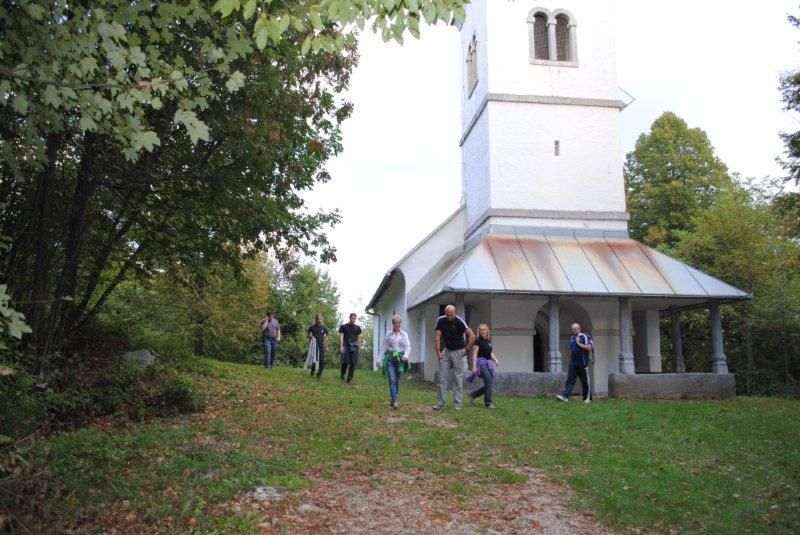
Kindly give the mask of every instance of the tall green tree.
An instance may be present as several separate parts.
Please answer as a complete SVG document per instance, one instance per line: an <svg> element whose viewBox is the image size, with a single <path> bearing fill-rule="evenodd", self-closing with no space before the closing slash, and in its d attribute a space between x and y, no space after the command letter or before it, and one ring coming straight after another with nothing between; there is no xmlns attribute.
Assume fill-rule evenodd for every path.
<svg viewBox="0 0 800 535"><path fill-rule="evenodd" d="M199 0L147 1L102 0L88 5L25 0L5 2L0 9L0 231L13 239L13 247L0 260L0 270L30 320L40 375L45 373L48 355L95 316L120 282L133 272L146 275L180 261L206 267L218 261L237 262L240 255L268 249L279 254L292 247L326 259L333 253L320 229L337 219L336 214L307 214L300 193L328 177L322 162L340 150L339 125L349 114L350 106L336 97L346 86L355 58L354 30L368 21L387 38L401 40L405 29L416 35L421 18L431 23L463 15L462 0L364 0L256 1L220 0L211 7Z"/></svg>
<svg viewBox="0 0 800 535"><path fill-rule="evenodd" d="M794 132L782 133L781 137L784 142L786 149L785 157L781 162L788 173L786 181L793 181L796 185L800 185L800 128ZM779 86L784 105L784 109L795 113L800 112L800 70L795 70L784 73L780 78ZM800 28L800 19L789 14L788 21L796 28Z"/></svg>
<svg viewBox="0 0 800 535"><path fill-rule="evenodd" d="M800 191L786 190L776 198L775 209L784 222L783 231L786 235L795 239L800 239ZM800 186L800 129L793 132L782 133L781 137L785 145L785 154L781 162L788 174L785 178L785 182ZM785 110L795 113L800 112L800 69L796 69L782 75L780 79L780 89ZM790 15L787 20L796 28L800 28L800 19Z"/></svg>
<svg viewBox="0 0 800 535"><path fill-rule="evenodd" d="M715 155L706 133L698 128L689 128L685 121L671 112L665 112L653 123L649 132L640 135L633 151L627 154L624 170L627 206L631 216L629 227L632 237L652 246L662 245L669 247L676 243L679 231L692 230L693 219L704 209L710 206L718 192L730 187L731 181L727 168Z"/></svg>
<svg viewBox="0 0 800 535"><path fill-rule="evenodd" d="M723 306L723 326L726 333L726 352L731 371L736 374L741 391L750 394L800 394L800 354L795 333L800 332L800 245L780 233L781 223L771 206L774 201L774 189L751 183L746 185L737 184L718 195L713 204L693 218L691 231L679 231L677 243L669 252L693 265L754 295L753 300ZM688 315L686 326L687 368L694 371L706 371L710 365L707 344L707 315Z"/></svg>
<svg viewBox="0 0 800 535"><path fill-rule="evenodd" d="M353 48L333 54L322 50L302 56L297 45L284 40L271 57L242 67L248 74L246 88L211 102L203 113L214 136L196 146L171 123L172 109L154 111L149 121L159 124L163 142L131 166L111 137L73 132L53 155L59 168L58 179L19 181L10 173L4 174L0 185L8 194L0 205L0 229L13 238L11 249L0 260L15 296L29 303L25 311L33 329L40 374L45 372L47 356L95 316L119 283L134 273L144 277L179 263L203 278L203 271L221 261L235 266L242 256L268 250L281 259L290 249L318 255L325 261L333 252L321 230L339 219L336 213L310 213L304 206L302 192L329 178L323 162L341 150L339 124L349 116L351 105L335 97L347 85L356 57Z"/></svg>
<svg viewBox="0 0 800 535"><path fill-rule="evenodd" d="M328 359L334 359L338 353L338 338L337 329L342 320L338 317L339 293L338 288L329 275L310 263L301 263L294 269L286 270L272 262L270 270L272 280L277 281L271 293L269 308L273 311L281 325L282 339L278 353L279 360L296 366L304 362L308 345L307 330L314 322L315 314L322 314L325 318L325 324L331 332L331 350L328 355Z"/></svg>

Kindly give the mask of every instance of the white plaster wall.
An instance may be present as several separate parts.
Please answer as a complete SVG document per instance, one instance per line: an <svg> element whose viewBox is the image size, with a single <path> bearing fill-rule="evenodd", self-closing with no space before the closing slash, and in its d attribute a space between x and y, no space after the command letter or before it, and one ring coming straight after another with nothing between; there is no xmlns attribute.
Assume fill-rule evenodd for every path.
<svg viewBox="0 0 800 535"><path fill-rule="evenodd" d="M595 361L593 366L590 370L591 374L590 379L592 383L594 393L601 395L608 395L608 374L618 371L618 356L620 351L619 336L619 319L618 304L616 300L594 301L580 303L589 315L592 323L592 336L594 343L594 353ZM568 369L570 352L568 345L569 330L563 338L562 349L562 362L564 366L564 371Z"/></svg>
<svg viewBox="0 0 800 535"><path fill-rule="evenodd" d="M438 358L435 351L434 341L435 337L434 329L438 316L438 305L427 305L423 308L424 312L426 329L426 339L430 341L426 345L426 351L424 359L424 379L428 381L434 381L436 373L438 369Z"/></svg>
<svg viewBox="0 0 800 535"><path fill-rule="evenodd" d="M571 0L550 4L538 0L498 1L488 2L487 20L488 32L489 92L608 99L618 99L614 39L614 19L610 0ZM529 62L528 12L535 7L545 7L552 11L558 8L568 9L577 21L577 67L534 65Z"/></svg>
<svg viewBox="0 0 800 535"><path fill-rule="evenodd" d="M487 107L489 124L490 208L597 211L625 211L625 203L618 119L618 110L614 108L498 102L490 102ZM554 155L554 140L560 141L560 156ZM471 191L466 191L469 206Z"/></svg>
<svg viewBox="0 0 800 535"><path fill-rule="evenodd" d="M383 337L388 330L391 330L391 318L395 313L401 316L402 320L402 329L408 331L409 323L413 323L406 309L406 290L404 280L402 273L397 273L381 299L373 310L380 315L380 325L377 324L377 317L374 329L374 356L375 362L379 362L382 358L380 351L380 344Z"/></svg>
<svg viewBox="0 0 800 535"><path fill-rule="evenodd" d="M410 290L439 260L443 254L462 244L465 230L466 215L464 210L459 210L455 215L433 234L425 239L416 247L411 252L398 266L405 276L406 291ZM442 213L443 219L449 215ZM380 302L384 301L383 297Z"/></svg>
<svg viewBox="0 0 800 535"><path fill-rule="evenodd" d="M477 220L490 206L490 176L489 153L490 144L489 137L489 120L488 113L484 112L475 124L466 140L462 146L462 155L461 159L462 171L462 188L466 206L465 229L474 224Z"/></svg>
<svg viewBox="0 0 800 535"><path fill-rule="evenodd" d="M491 330L496 354L501 362L500 370L511 372L534 372L534 356L533 349L535 329L534 322L537 311L547 301L542 298L532 298L523 300L495 298L491 302L491 321L487 322Z"/></svg>
<svg viewBox="0 0 800 535"><path fill-rule="evenodd" d="M476 113L487 93L489 74L488 51L490 45L487 42L486 7L486 0L472 0L466 7L466 17L460 32L461 42L461 66L462 78L461 91L462 131L465 129ZM466 62L469 45L474 35L477 42L478 82L470 96L467 84L467 66ZM492 0L493 4L497 0Z"/></svg>
<svg viewBox="0 0 800 535"><path fill-rule="evenodd" d="M641 310L633 312L632 316L634 332L633 342L634 362L636 372L660 373L662 371L661 364L660 331L659 313L658 310Z"/></svg>

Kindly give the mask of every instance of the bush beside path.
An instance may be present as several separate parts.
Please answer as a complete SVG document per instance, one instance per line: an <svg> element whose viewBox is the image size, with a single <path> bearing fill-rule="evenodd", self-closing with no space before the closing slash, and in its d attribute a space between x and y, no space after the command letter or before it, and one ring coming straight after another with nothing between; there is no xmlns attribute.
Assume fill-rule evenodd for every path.
<svg viewBox="0 0 800 535"><path fill-rule="evenodd" d="M107 418L79 431L59 433L33 441L21 454L26 463L15 485L3 489L15 508L5 513L10 520L33 531L60 532L337 533L591 533L636 531L657 532L792 532L800 523L800 404L788 400L745 398L729 401L679 402L604 400L588 405L543 399L497 397L497 411L467 405L462 412L429 410L435 396L429 384L403 379L400 411L389 410L387 381L378 373L358 371L356 388L346 388L333 370L317 382L298 369L249 366L206 360L193 379L206 398L205 412L136 424Z"/></svg>

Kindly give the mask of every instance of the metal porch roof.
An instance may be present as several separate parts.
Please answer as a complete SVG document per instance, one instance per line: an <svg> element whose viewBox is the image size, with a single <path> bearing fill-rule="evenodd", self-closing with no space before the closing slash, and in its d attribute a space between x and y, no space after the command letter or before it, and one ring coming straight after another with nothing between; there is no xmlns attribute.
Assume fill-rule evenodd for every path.
<svg viewBox="0 0 800 535"><path fill-rule="evenodd" d="M583 237L579 233L563 234L489 234L462 252L451 253L408 293L409 309L442 294L453 292L528 294L650 297L703 300L732 300L749 299L751 295L629 238L602 236Z"/></svg>

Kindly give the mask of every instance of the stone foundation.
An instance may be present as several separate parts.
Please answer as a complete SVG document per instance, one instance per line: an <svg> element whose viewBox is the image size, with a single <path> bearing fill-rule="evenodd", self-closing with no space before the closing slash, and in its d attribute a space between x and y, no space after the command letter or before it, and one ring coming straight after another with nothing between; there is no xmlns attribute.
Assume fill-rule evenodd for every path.
<svg viewBox="0 0 800 535"><path fill-rule="evenodd" d="M729 373L683 373L653 374L630 374L610 373L609 378L609 397L647 398L658 399L691 399L714 398L729 398L736 396L734 375Z"/></svg>

